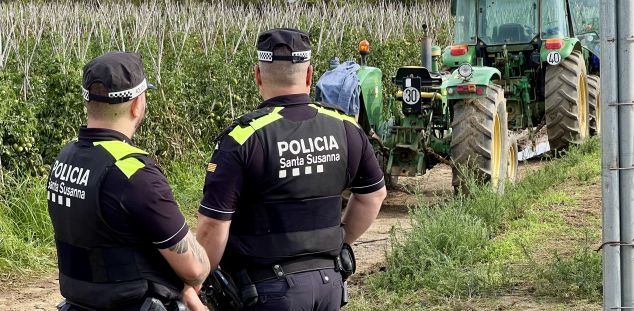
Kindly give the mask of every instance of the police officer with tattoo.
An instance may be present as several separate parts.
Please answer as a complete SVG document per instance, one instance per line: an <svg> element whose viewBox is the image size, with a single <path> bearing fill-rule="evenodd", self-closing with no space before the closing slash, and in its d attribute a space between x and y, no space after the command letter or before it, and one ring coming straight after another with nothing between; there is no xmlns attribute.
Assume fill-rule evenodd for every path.
<svg viewBox="0 0 634 311"><path fill-rule="evenodd" d="M88 118L87 125L80 128L78 138L65 145L52 165L47 186L48 211L53 224L58 260L60 291L65 300L57 307L62 310L159 310L205 310L196 293L209 273L209 262L204 250L193 237L178 207L165 177L157 165L146 152L134 146L131 140L144 119L146 107L145 91L154 87L146 81L141 56L134 53L112 52L95 58L84 67L82 91Z"/></svg>
<svg viewBox="0 0 634 311"><path fill-rule="evenodd" d="M255 81L263 100L258 109L239 118L221 134L207 169L203 198L200 205L197 239L206 250L213 269L218 265L233 279L236 287L225 296L239 296L241 303L233 304L246 310L338 310L344 300L344 279L354 271L350 245L364 233L376 217L386 193L383 175L366 135L353 118L332 107L313 102L309 95L313 73L310 42L306 33L293 29L273 29L259 34L257 45L258 64L254 66ZM353 193L343 215L341 193L348 187ZM218 284L227 281L221 276L215 278Z"/></svg>

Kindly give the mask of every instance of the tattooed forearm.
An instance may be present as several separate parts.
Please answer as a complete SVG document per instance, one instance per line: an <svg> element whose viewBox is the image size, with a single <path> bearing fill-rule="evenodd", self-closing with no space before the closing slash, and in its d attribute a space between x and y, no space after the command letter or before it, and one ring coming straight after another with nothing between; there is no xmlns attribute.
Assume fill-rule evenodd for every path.
<svg viewBox="0 0 634 311"><path fill-rule="evenodd" d="M195 258L201 263L207 265L209 265L209 260L207 255L205 249L200 246L194 237L190 235L192 246L192 251L193 253Z"/></svg>
<svg viewBox="0 0 634 311"><path fill-rule="evenodd" d="M187 252L191 249L193 255L200 263L204 264L208 263L208 258L206 253L204 249L199 245L194 236L189 232L181 241L169 248L169 250L177 253L178 254L183 254Z"/></svg>
<svg viewBox="0 0 634 311"><path fill-rule="evenodd" d="M182 254L187 252L191 243L191 241L190 241L192 237L190 233L186 233L188 234L180 241L174 245L170 247L169 248L170 251L175 252L178 254Z"/></svg>
<svg viewBox="0 0 634 311"><path fill-rule="evenodd" d="M192 256L201 264L205 267L204 272L194 278L183 278L184 282L193 286L197 286L202 284L206 277L209 270L209 260L207 256L206 251L199 245L194 236L189 232L181 241L169 248L169 250L178 254L185 254L191 250Z"/></svg>

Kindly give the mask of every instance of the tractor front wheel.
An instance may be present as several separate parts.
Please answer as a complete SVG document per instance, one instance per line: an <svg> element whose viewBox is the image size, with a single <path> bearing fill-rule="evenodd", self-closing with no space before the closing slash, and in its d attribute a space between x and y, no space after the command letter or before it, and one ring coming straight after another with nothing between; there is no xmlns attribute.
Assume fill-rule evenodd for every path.
<svg viewBox="0 0 634 311"><path fill-rule="evenodd" d="M546 123L550 148L553 150L559 150L564 149L570 145L577 145L582 143L589 135L589 113L587 80L585 63L580 51L574 51L571 55L562 61L559 65L553 66L549 66L546 71L545 86L545 107Z"/></svg>
<svg viewBox="0 0 634 311"><path fill-rule="evenodd" d="M489 85L486 90L486 97L461 100L454 103L453 110L451 152L451 157L454 164L452 183L456 192L468 193L469 178L474 178L479 182L490 182L495 192L503 192L504 186L504 181L507 176L508 160L508 144L507 121L506 102L502 88L496 85Z"/></svg>

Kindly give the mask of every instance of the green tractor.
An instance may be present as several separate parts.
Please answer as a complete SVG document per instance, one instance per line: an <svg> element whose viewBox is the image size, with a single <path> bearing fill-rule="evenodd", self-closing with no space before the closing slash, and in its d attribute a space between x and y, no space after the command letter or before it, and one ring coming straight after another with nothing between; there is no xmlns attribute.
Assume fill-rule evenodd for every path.
<svg viewBox="0 0 634 311"><path fill-rule="evenodd" d="M362 41L359 48L361 55L361 66L356 72L361 90L359 122L371 141L384 170L388 186L394 186L400 176L416 176L424 174L426 170L439 163L451 164L453 168L453 185L456 190L465 190L464 177L467 171L484 181L489 181L496 191L503 190L504 180L507 176L512 178L517 166L517 155L509 156L509 141L504 94L499 86L486 84L466 86L468 91L473 88L473 92L459 93L449 97L444 86L453 75L439 72L442 54L441 47L433 46L426 33L423 39L422 66L407 66L399 68L391 81L399 88L396 94L388 97L387 107L383 106L382 85L382 73L380 69L365 65L369 49L367 41Z"/></svg>
<svg viewBox="0 0 634 311"><path fill-rule="evenodd" d="M600 108L598 16L599 8L595 0L451 0L451 11L455 18L455 31L454 44L444 50L442 59L444 70L456 70L443 86L447 91L449 102L456 96L462 97L466 85L490 86L494 85L502 89L505 95L509 130L529 132L546 125L550 149L560 150L574 144L579 144L591 134L597 134L600 128Z"/></svg>
<svg viewBox="0 0 634 311"><path fill-rule="evenodd" d="M502 191L507 178L513 183L517 175L519 151L517 137L528 136L542 126L546 126L551 150L582 142L591 133L597 133L600 127L599 102L600 96L598 46L598 7L590 0L452 0L452 13L456 17L455 44L441 51L440 47L433 46L427 34L423 37L422 66L399 67L391 81L399 88L394 97L388 96L387 108L383 105L381 69L365 65L369 50L367 42L360 44L361 66L357 71L361 93L361 109L358 121L370 138L384 170L389 185L394 186L400 176L418 176L440 162L452 165L454 190L466 191L465 175L473 176L482 181L489 182L495 191Z"/></svg>

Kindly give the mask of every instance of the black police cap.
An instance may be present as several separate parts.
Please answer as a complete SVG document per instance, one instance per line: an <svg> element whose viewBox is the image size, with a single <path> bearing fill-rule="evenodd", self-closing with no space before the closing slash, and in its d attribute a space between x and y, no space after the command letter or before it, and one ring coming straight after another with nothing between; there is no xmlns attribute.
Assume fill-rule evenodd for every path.
<svg viewBox="0 0 634 311"><path fill-rule="evenodd" d="M306 33L296 29L286 28L276 28L260 33L258 37L257 48L258 60L264 62L272 62L276 60L289 61L296 63L306 62L310 60L311 56L311 49L309 37ZM291 55L274 55L273 50L280 45L286 45L291 51Z"/></svg>
<svg viewBox="0 0 634 311"><path fill-rule="evenodd" d="M153 85L147 82L143 67L143 63L140 55L136 53L120 52L110 52L98 57L94 59L84 66L83 71L82 95L86 101L95 101L113 104L124 103L140 95L148 89L156 89ZM100 83L107 89L107 96L89 93L90 86L95 83Z"/></svg>

